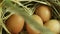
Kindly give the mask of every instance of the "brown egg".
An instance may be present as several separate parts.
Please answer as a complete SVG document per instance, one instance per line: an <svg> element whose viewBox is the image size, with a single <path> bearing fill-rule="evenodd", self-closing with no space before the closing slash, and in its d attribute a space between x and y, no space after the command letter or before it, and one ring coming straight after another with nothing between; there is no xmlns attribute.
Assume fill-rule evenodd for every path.
<svg viewBox="0 0 60 34"><path fill-rule="evenodd" d="M12 15L7 19L5 24L6 24L7 29L12 33L16 34L20 32L23 28L24 24L24 20L23 17L17 14L14 14Z"/></svg>
<svg viewBox="0 0 60 34"><path fill-rule="evenodd" d="M40 34L41 32L28 24L26 24L26 28L29 34ZM43 22L41 18L37 15L33 15L33 17L38 23L39 24L42 26L43 26Z"/></svg>
<svg viewBox="0 0 60 34"><path fill-rule="evenodd" d="M12 34L14 34L13 32ZM17 32L17 34L18 34L18 33Z"/></svg>
<svg viewBox="0 0 60 34"><path fill-rule="evenodd" d="M53 32L55 33L59 33L59 21L54 19L51 20L49 20L46 24L45 22L45 26Z"/></svg>
<svg viewBox="0 0 60 34"><path fill-rule="evenodd" d="M40 5L42 6L38 6L36 9L35 14L36 14L41 17L44 22L48 21L51 17L51 11L49 7L44 5Z"/></svg>

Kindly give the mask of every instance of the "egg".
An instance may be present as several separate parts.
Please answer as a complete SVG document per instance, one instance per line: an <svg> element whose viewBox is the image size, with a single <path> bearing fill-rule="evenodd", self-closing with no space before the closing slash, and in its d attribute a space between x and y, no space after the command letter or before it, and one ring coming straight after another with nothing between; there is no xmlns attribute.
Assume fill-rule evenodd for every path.
<svg viewBox="0 0 60 34"><path fill-rule="evenodd" d="M17 14L14 14L12 15L7 19L5 24L6 24L7 29L12 33L15 34L19 34L17 33L21 32L21 30L22 30L24 25L24 21L23 17Z"/></svg>
<svg viewBox="0 0 60 34"><path fill-rule="evenodd" d="M41 17L44 22L48 22L46 21L50 20L51 16L51 12L50 7L43 5L39 6L38 6L35 11L35 15L36 14Z"/></svg>
<svg viewBox="0 0 60 34"><path fill-rule="evenodd" d="M54 19L50 20L46 23L44 25L54 33L59 33L59 21Z"/></svg>
<svg viewBox="0 0 60 34"><path fill-rule="evenodd" d="M26 28L29 34L40 34L41 32L33 27L32 28L32 24L31 26L28 24L26 24ZM37 22L39 24L42 26L43 26L43 22L41 18L37 15L33 15L33 17Z"/></svg>

